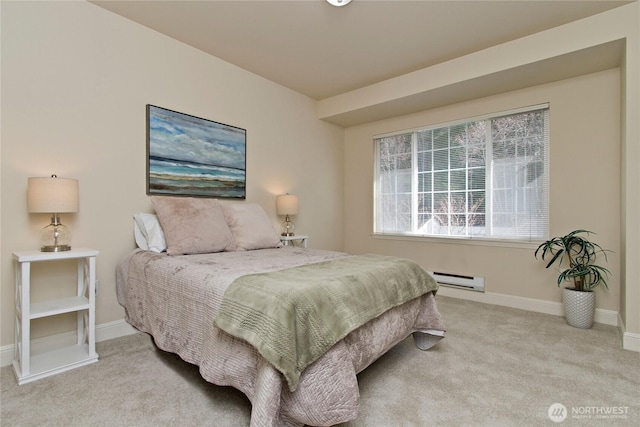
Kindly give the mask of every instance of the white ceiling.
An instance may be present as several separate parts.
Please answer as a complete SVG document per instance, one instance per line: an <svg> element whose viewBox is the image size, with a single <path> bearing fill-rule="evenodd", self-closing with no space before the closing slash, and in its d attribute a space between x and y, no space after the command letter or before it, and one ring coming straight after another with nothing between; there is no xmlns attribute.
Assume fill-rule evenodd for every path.
<svg viewBox="0 0 640 427"><path fill-rule="evenodd" d="M193 1L185 0L96 0L92 3L167 35L242 68L318 100L330 97L423 68L617 7L630 2L614 0L571 0L449 1L417 0L410 1L354 0L344 7L335 7L322 0Z"/></svg>

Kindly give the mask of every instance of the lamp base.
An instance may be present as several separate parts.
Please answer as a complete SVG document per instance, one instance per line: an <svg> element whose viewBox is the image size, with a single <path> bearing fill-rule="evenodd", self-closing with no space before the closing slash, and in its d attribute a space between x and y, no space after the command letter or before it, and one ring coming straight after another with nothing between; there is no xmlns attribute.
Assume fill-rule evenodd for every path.
<svg viewBox="0 0 640 427"><path fill-rule="evenodd" d="M70 250L71 233L68 227L67 227L61 223L58 214L54 214L51 218L51 223L42 229L40 233L41 252L62 252Z"/></svg>
<svg viewBox="0 0 640 427"><path fill-rule="evenodd" d="M57 245L55 246L42 246L41 249L42 252L60 252L72 250L70 245Z"/></svg>
<svg viewBox="0 0 640 427"><path fill-rule="evenodd" d="M294 236L295 225L294 224L290 219L289 215L287 213L285 221L282 223L281 228L281 236Z"/></svg>

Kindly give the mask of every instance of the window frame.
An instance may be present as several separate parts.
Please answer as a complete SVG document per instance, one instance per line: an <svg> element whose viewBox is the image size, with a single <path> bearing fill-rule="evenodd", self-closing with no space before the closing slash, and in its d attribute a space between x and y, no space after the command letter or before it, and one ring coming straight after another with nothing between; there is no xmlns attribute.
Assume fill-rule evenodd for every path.
<svg viewBox="0 0 640 427"><path fill-rule="evenodd" d="M550 103L542 103L533 105L444 122L391 132L373 135L374 164L373 189L373 230L371 234L373 238L418 241L427 241L437 243L448 243L516 247L534 247L549 237L550 209L550 194L551 190L550 175L550 153L551 139L550 134L551 112ZM387 137L392 137L402 135L411 135L411 150L412 160L411 175L412 222L411 229L415 230L419 215L416 200L419 193L417 180L419 173L417 167L417 133L436 129L449 128L478 121L498 119L503 117L532 112L546 109L544 116L545 124L544 133L546 137L544 163L546 186L546 199L544 203L547 216L542 237L529 237L479 236L472 233L466 236L456 235L421 234L414 232L392 231L377 231L380 206L379 196L380 174L380 152L379 145L376 140ZM489 188L492 173L485 172L486 189ZM491 144L488 140L486 146L490 150ZM490 205L491 201L487 199L486 204ZM487 171L492 170L486 164Z"/></svg>

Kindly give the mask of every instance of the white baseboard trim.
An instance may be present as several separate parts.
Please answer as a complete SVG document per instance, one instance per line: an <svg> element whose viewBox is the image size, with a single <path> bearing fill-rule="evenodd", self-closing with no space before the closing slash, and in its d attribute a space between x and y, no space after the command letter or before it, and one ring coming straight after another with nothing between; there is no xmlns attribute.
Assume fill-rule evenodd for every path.
<svg viewBox="0 0 640 427"><path fill-rule="evenodd" d="M476 292L452 288L444 286L439 287L438 294L444 296L503 306L530 311L560 316L564 316L564 309L562 303L535 299L496 293L484 292ZM619 327L619 317L618 312L610 310L600 309L596 308L595 322Z"/></svg>
<svg viewBox="0 0 640 427"><path fill-rule="evenodd" d="M126 322L123 318L119 320L115 321L101 324L96 326L96 342L106 341L107 340L137 333L139 333L139 331Z"/></svg>
<svg viewBox="0 0 640 427"><path fill-rule="evenodd" d="M131 326L123 319L96 325L96 342L99 342L140 332ZM76 339L76 331L72 331L32 340L31 344L32 350L35 353L44 351L69 344L73 344ZM0 347L0 366L3 367L11 365L14 358L14 344Z"/></svg>
<svg viewBox="0 0 640 427"><path fill-rule="evenodd" d="M640 334L625 332L622 337L623 339L623 349L638 352L640 352Z"/></svg>
<svg viewBox="0 0 640 427"><path fill-rule="evenodd" d="M625 324L621 316L619 314L618 321L618 325L620 329L622 340L623 345L623 349L633 351L640 352L640 334L627 332Z"/></svg>
<svg viewBox="0 0 640 427"><path fill-rule="evenodd" d="M483 293L464 290L441 286L438 291L439 295L514 308L553 315L563 316L564 312L562 303L487 292ZM620 327L623 343L623 349L640 352L640 334L626 332L624 324L618 312L610 310L596 309L595 322ZM140 332L122 319L102 324L96 326L96 342L99 342ZM39 351L73 342L76 336L75 331L65 333L32 340L32 347L33 351ZM12 364L14 356L14 344L0 347L0 366L4 367Z"/></svg>
<svg viewBox="0 0 640 427"><path fill-rule="evenodd" d="M0 347L0 367L3 367L11 365L13 361L14 355L14 346L12 343L11 345L7 345L2 347Z"/></svg>

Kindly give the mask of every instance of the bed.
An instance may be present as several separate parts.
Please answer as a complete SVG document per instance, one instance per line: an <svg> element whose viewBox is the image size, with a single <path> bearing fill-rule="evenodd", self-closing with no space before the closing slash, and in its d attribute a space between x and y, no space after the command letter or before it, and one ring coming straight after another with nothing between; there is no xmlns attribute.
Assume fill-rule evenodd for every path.
<svg viewBox="0 0 640 427"><path fill-rule="evenodd" d="M185 361L197 365L203 378L214 384L234 387L243 392L252 403L251 426L312 425L333 425L357 418L359 396L357 375L392 347L412 334L417 346L427 350L444 336L444 323L437 309L434 296L437 286L431 277L414 263L398 258L367 254L353 255L338 252L287 246L282 247L264 211L257 205L246 203L223 205L211 201L159 200L154 200L158 222L150 225L136 217L136 238L139 248L131 252L117 265L116 277L118 302L125 308L127 321L138 330L150 334L160 349L177 354ZM373 276L391 285L394 301L386 307L377 303L366 304L377 307L365 318L358 318L334 336L318 339L321 329L333 330L337 319L353 305L341 292L348 291L354 282L371 282ZM334 288L320 293L336 296L334 300L315 305L309 296L314 285L301 292L303 300L294 298L293 307L274 309L278 300L291 293L277 294L267 284L293 283L312 283L315 276L319 281L333 283ZM230 232L229 242L214 248L197 249L180 247L179 242L203 245L203 229L193 226L203 214L211 216L211 210L221 213L214 233L219 241L222 217ZM291 340L281 319L275 319L275 327L261 322L255 304L266 306L268 321L288 310L297 313L298 319L291 328L296 335ZM259 293L245 300L246 287L257 289ZM363 280L355 279L354 269L366 269ZM336 306L336 315L326 316L327 306ZM237 324L247 324L258 329L247 329L245 335ZM269 335L275 335L277 345L268 344ZM152 234L158 235L167 241L158 243ZM315 310L320 312L319 320L312 321ZM343 316L351 320L357 317L350 312ZM385 270L398 269L385 277ZM287 354L296 355L289 364ZM374 294L384 287L376 284ZM400 291L405 288L416 288L410 292ZM179 230L180 239L176 239L175 230ZM310 305L309 312L301 311ZM276 354L266 350L275 348Z"/></svg>

